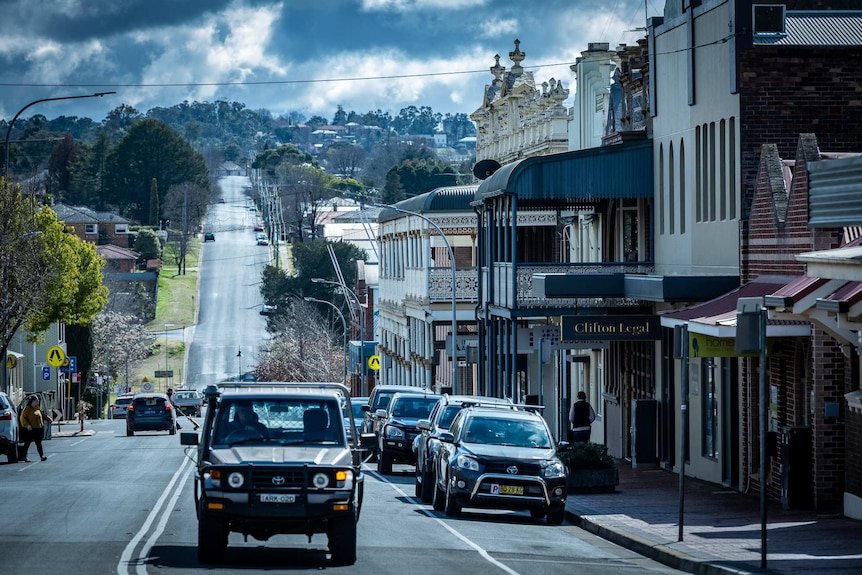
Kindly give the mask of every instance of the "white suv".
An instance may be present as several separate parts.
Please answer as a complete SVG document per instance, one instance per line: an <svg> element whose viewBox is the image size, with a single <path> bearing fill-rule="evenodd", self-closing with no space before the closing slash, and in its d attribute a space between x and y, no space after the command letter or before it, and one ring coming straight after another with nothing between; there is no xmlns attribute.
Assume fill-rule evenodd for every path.
<svg viewBox="0 0 862 575"><path fill-rule="evenodd" d="M18 463L18 434L19 426L17 413L8 396L4 393L0 391L0 454L6 454L9 463Z"/></svg>

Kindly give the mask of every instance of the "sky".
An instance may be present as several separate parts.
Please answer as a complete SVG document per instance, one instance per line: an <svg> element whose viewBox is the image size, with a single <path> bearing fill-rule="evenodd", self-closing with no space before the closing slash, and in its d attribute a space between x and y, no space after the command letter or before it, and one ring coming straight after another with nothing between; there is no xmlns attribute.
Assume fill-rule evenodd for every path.
<svg viewBox="0 0 862 575"><path fill-rule="evenodd" d="M112 92L117 94L36 103L21 112L25 119L39 113L51 119L65 115L103 120L110 111L125 103L143 113L155 107L170 107L183 102L237 101L254 110L267 109L277 117L291 112L332 118L338 106L360 113L379 110L397 115L402 108L427 106L440 113L471 113L481 107L483 88L490 82L495 53L507 69L513 65L508 56L517 38L526 57L522 65L536 76L537 85L554 77L571 90L574 76L569 67L592 42L609 42L610 48L642 38L646 17L658 15L665 4L657 0L573 0L0 0L0 117L8 120L34 100Z"/></svg>

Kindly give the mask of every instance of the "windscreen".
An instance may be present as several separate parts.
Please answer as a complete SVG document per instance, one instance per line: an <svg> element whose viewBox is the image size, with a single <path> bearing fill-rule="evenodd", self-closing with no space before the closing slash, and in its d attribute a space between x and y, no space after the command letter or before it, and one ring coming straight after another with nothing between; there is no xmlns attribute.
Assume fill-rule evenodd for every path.
<svg viewBox="0 0 862 575"><path fill-rule="evenodd" d="M552 447L552 442L547 430L541 422L533 420L495 418L478 416L471 418L467 424L464 436L464 441L472 443L513 446L519 447L548 448Z"/></svg>
<svg viewBox="0 0 862 575"><path fill-rule="evenodd" d="M391 410L394 417L412 418L420 419L421 418L427 418L431 411L438 401L439 397L421 398L411 398L399 398Z"/></svg>
<svg viewBox="0 0 862 575"><path fill-rule="evenodd" d="M309 443L332 445L345 444L341 405L335 398L325 399L286 398L282 399L250 400L232 400L223 402L219 407L219 412L213 432L214 444L266 443L274 443L283 445Z"/></svg>

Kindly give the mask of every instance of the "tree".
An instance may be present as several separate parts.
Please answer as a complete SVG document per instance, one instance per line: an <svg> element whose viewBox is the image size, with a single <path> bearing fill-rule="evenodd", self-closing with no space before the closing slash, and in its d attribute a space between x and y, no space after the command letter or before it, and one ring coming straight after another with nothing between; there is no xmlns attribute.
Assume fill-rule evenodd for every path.
<svg viewBox="0 0 862 575"><path fill-rule="evenodd" d="M54 322L77 325L89 324L107 301L107 289L102 284L102 269L105 261L96 253L95 245L84 241L66 232L64 223L57 220L56 213L48 207L37 204L32 197L23 195L19 186L10 186L0 178L0 281L3 288L0 292L0 356L5 357L12 339L21 327L38 337ZM2 386L5 392L6 370L2 370Z"/></svg>
<svg viewBox="0 0 862 575"><path fill-rule="evenodd" d="M336 174L346 178L355 178L359 172L367 154L364 148L358 145L346 142L334 144L327 148L324 155L329 166L330 173Z"/></svg>
<svg viewBox="0 0 862 575"><path fill-rule="evenodd" d="M160 259L162 250L158 237L152 229L146 228L142 228L137 234L134 245L134 250L140 254L138 262L141 263L153 259Z"/></svg>
<svg viewBox="0 0 862 575"><path fill-rule="evenodd" d="M93 143L79 145L76 157L70 169L71 173L70 189L66 200L75 205L87 205L92 206L101 211L105 209L106 201L105 193L106 187L106 165L111 146L107 131L100 130Z"/></svg>
<svg viewBox="0 0 862 575"><path fill-rule="evenodd" d="M291 222L299 228L300 240L302 239L303 218L312 238L317 236L317 216L324 204L334 197L333 177L320 168L282 164L277 170L278 181L280 186L288 192L282 196L282 208L285 221Z"/></svg>
<svg viewBox="0 0 862 575"><path fill-rule="evenodd" d="M116 380L115 374L119 373L119 367L124 371L124 381L128 386L129 380L129 370L134 367L137 362L149 356L152 352L152 336L145 328L141 319L130 313L115 311L103 311L94 320L92 326L93 359L92 370L104 374L112 379Z"/></svg>
<svg viewBox="0 0 862 575"><path fill-rule="evenodd" d="M173 130L161 121L150 119L143 119L134 124L116 147L112 149L108 158L108 176L107 180L109 197L115 206L127 208L130 216L140 221L147 221L149 214L150 185L154 178L158 183L160 203L164 201L165 194L172 186L186 183L208 189L210 185L207 169L203 157Z"/></svg>
<svg viewBox="0 0 862 575"><path fill-rule="evenodd" d="M62 199L70 188L72 176L71 167L74 164L77 154L78 145L68 132L61 141L57 143L48 161L48 178L46 182L46 192Z"/></svg>

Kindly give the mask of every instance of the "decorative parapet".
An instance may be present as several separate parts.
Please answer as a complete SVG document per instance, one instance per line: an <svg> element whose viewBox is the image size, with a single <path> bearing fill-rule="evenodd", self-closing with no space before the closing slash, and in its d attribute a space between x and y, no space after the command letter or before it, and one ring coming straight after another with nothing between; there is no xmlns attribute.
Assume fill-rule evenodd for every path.
<svg viewBox="0 0 862 575"><path fill-rule="evenodd" d="M844 395L847 402L849 410L856 413L862 413L862 390L858 390Z"/></svg>
<svg viewBox="0 0 862 575"><path fill-rule="evenodd" d="M429 269L428 302L452 301L452 267L434 267ZM476 302L478 298L478 272L476 267L455 268L455 288L456 302Z"/></svg>

